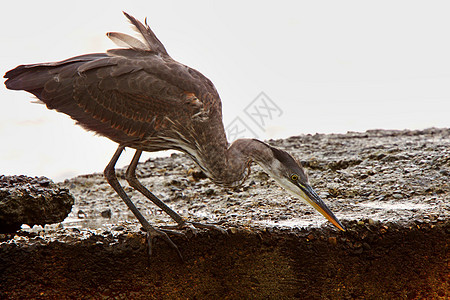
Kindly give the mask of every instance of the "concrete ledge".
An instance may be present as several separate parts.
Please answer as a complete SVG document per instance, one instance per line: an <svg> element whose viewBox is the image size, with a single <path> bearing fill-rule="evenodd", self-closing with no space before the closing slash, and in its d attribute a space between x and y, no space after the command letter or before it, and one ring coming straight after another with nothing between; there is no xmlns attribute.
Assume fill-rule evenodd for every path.
<svg viewBox="0 0 450 300"><path fill-rule="evenodd" d="M260 231L242 230L230 232L228 236L213 232L203 232L188 239L174 238L185 258L185 263L180 263L175 253L160 241L155 245L155 254L150 264L147 259L144 236L139 233L124 234L116 239L103 235L93 235L85 240L65 243L56 241L43 245L28 243L28 246L3 243L0 249L1 299L42 298L59 299L63 298L174 299L209 299L214 298L243 299L286 299L290 298L317 299L444 299L449 296L448 241L450 230L450 221L417 225L401 226L393 224L369 224L365 222L352 222L345 224L349 229L344 234L327 228L308 230L270 230Z"/></svg>
<svg viewBox="0 0 450 300"><path fill-rule="evenodd" d="M214 231L201 231L196 235L186 231L187 238L173 237L185 259L184 263L179 262L175 253L159 240L156 244L150 266L146 253L144 237L135 219L100 174L80 176L59 184L63 188L68 188L76 200L71 213L64 222L52 226L24 228L15 234L0 234L0 298L23 299L33 298L162 299L284 299L289 298L324 299L448 299L450 295L449 273L450 199L450 129L431 129L417 131L397 131L373 130L363 133L304 135L269 143L286 149L301 159L307 169L312 185L347 228L347 232L340 232L327 223L323 217L297 199L292 198L255 165L245 185L241 189L231 190L215 186L207 179L192 175L193 163L182 155L150 160L138 166L138 178L167 204L191 221L219 223L228 230L228 236ZM121 182L134 202L152 224L159 225L170 223L170 219L139 194L131 189L122 178Z"/></svg>

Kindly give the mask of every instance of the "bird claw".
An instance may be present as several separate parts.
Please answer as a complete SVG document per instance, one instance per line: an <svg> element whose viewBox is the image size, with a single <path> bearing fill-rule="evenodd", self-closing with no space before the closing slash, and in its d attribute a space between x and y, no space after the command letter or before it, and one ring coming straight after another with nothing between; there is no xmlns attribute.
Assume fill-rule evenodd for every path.
<svg viewBox="0 0 450 300"><path fill-rule="evenodd" d="M149 225L148 228L142 228L146 233L147 246L149 258L150 259L152 255L153 243L153 239L160 238L164 240L169 246L175 250L181 262L184 262L184 260L179 249L176 245L170 238L168 234L184 237L187 236L183 233L175 230L189 229L195 234L197 233L197 229L200 228L211 229L219 231L224 234L228 234L226 230L219 226L211 224L205 224L197 222L185 222L180 224L171 226L171 225L162 226L161 228L157 229Z"/></svg>
<svg viewBox="0 0 450 300"><path fill-rule="evenodd" d="M169 235L172 235L181 237L185 238L186 236L186 234L182 232L175 230L166 229L165 227L160 227L159 230L164 232Z"/></svg>
<svg viewBox="0 0 450 300"><path fill-rule="evenodd" d="M185 221L185 222L175 225L169 225L163 226L163 228L170 229L180 230L187 229L194 233L195 234L197 234L199 228L209 229L216 230L224 234L228 234L226 230L223 228L219 226L211 224L205 224L197 222L191 222Z"/></svg>
<svg viewBox="0 0 450 300"><path fill-rule="evenodd" d="M197 222L189 222L196 228L200 228L211 229L216 230L222 233L227 235L228 234L226 230L223 228L219 226L211 224L205 224Z"/></svg>
<svg viewBox="0 0 450 300"><path fill-rule="evenodd" d="M149 258L150 259L152 255L152 249L153 239L159 237L157 238L162 238L169 246L175 250L181 262L184 262L184 260L179 249L176 245L170 238L167 234L167 233L184 236L184 234L179 232L177 232L170 230L160 229L156 229L152 227L148 227L150 228L145 229L146 233L146 237L148 250Z"/></svg>

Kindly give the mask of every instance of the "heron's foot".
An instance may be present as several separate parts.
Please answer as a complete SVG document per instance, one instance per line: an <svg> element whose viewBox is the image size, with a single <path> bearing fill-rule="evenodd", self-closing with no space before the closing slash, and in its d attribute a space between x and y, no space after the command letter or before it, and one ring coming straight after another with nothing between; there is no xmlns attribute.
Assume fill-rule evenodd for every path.
<svg viewBox="0 0 450 300"><path fill-rule="evenodd" d="M170 238L167 233L171 234L184 236L184 234L182 233L170 230L162 229L157 229L151 226L147 227L149 228L143 228L146 232L147 247L149 256L149 260L151 258L152 254L153 244L153 240L156 238L160 238L164 240L171 248L175 250L179 258L182 262L184 261L182 256L181 253L176 245Z"/></svg>
<svg viewBox="0 0 450 300"><path fill-rule="evenodd" d="M196 228L202 228L215 230L221 232L223 234L228 234L225 228L222 227L217 225L211 224L205 224L197 222L189 222Z"/></svg>
<svg viewBox="0 0 450 300"><path fill-rule="evenodd" d="M224 234L228 234L226 230L223 228L217 225L211 224L205 224L197 222L183 221L185 222L180 223L176 225L171 225L163 226L163 228L167 229L171 229L180 230L187 229L194 233L195 234L197 233L197 229L204 228L202 229L207 229L216 230Z"/></svg>

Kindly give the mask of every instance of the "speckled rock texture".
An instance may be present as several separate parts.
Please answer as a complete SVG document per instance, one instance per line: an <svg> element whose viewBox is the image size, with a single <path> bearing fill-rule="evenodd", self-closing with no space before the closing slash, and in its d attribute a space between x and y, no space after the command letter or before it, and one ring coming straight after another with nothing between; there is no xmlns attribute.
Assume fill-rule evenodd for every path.
<svg viewBox="0 0 450 300"><path fill-rule="evenodd" d="M185 237L173 236L173 241L179 246L185 262L179 262L173 250L160 240L156 241L153 258L148 260L144 235L137 221L100 174L80 176L58 184L63 188L68 188L76 200L69 217L58 225L24 228L15 234L0 234L0 298L11 299L33 298L166 299L448 299L450 295L449 273L450 209L450 129L430 129L417 131L373 130L361 133L303 135L282 140L267 141L272 145L284 148L298 157L306 168L312 185L346 227L346 232L339 231L303 202L290 196L255 165L247 182L240 188L231 190L216 186L197 172L193 163L183 155L175 153L172 157L152 159L138 165L138 178L168 205L189 220L219 224L227 230L227 235L214 231L200 230L197 234L184 230ZM124 170L118 170L119 180L133 201L151 223L157 226L174 223L167 216L146 199L129 187L124 179Z"/></svg>
<svg viewBox="0 0 450 300"><path fill-rule="evenodd" d="M13 232L20 228L22 224L26 224L30 226L57 223L61 222L67 217L71 210L74 202L74 197L65 188L61 188L54 184L53 181L45 177L11 176L0 175L0 233Z"/></svg>

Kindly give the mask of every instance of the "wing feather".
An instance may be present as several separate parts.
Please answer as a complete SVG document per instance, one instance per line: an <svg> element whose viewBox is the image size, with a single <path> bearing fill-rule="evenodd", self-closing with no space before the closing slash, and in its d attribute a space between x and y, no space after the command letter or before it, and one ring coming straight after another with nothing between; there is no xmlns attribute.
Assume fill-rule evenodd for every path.
<svg viewBox="0 0 450 300"><path fill-rule="evenodd" d="M145 20L145 25L132 16L128 14L125 12L123 12L124 14L135 27L136 31L140 33L152 51L163 54L168 55L168 54L164 46L156 36L154 33L147 24Z"/></svg>
<svg viewBox="0 0 450 300"><path fill-rule="evenodd" d="M149 45L145 45L143 42L138 39L131 36L123 33L113 32L108 32L107 35L114 43L120 47L129 47L137 51L151 51L151 49Z"/></svg>
<svg viewBox="0 0 450 300"><path fill-rule="evenodd" d="M70 116L85 128L96 132L122 144L126 144L130 141L152 138L166 134L171 135L168 140L173 140L174 135L182 138L181 127L192 128L192 122L203 122L211 115L221 127L221 105L219 96L212 83L199 72L175 61L167 55L165 48L147 25L124 13L130 21L142 35L143 41L122 33L111 33L107 35L120 44L132 47L128 49L114 49L104 53L82 55L58 62L26 65L21 65L5 74L7 89L25 90L35 95L51 109L55 109Z"/></svg>

